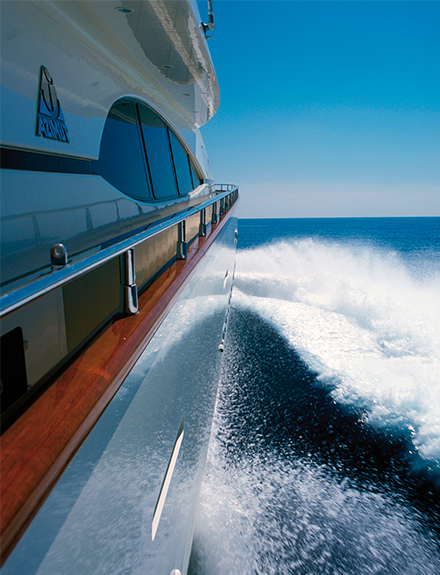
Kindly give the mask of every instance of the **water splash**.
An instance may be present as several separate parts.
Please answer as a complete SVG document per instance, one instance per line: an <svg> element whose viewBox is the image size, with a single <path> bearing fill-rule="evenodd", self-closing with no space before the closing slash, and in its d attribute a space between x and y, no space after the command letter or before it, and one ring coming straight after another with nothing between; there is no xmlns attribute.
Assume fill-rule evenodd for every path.
<svg viewBox="0 0 440 575"><path fill-rule="evenodd" d="M417 274L414 260L409 267L397 254L367 246L306 240L279 243L239 252L228 340L189 573L193 575L265 574L290 573L302 575L332 573L434 575L440 571L440 492L434 483L440 479L440 369L440 275L423 261L424 274Z"/></svg>
<svg viewBox="0 0 440 575"><path fill-rule="evenodd" d="M226 468L211 460L210 473L205 481L190 574L195 575L265 574L294 573L299 575L332 573L369 575L379 573L422 575L436 575L440 562L437 537L420 529L418 518L408 512L407 508L381 493L361 491L349 481L337 481L326 470L300 461L294 463L281 459L261 461L248 459L239 466Z"/></svg>
<svg viewBox="0 0 440 575"><path fill-rule="evenodd" d="M363 408L368 422L376 426L394 426L410 430L415 448L424 459L440 462L440 274L417 277L395 253L376 250L370 247L326 243L312 240L285 242L239 253L237 267L238 271L234 296L235 304L253 310L270 323L300 355L324 384L331 386L333 396L338 402Z"/></svg>

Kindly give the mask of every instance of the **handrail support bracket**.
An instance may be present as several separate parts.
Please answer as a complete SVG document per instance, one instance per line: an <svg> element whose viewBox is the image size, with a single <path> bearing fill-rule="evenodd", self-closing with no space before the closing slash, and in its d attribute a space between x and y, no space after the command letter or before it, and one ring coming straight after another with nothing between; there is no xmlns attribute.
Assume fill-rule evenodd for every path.
<svg viewBox="0 0 440 575"><path fill-rule="evenodd" d="M136 284L135 261L135 248L131 248L120 255L120 275L121 279L120 292L120 312L125 316L133 315L138 313L138 293Z"/></svg>
<svg viewBox="0 0 440 575"><path fill-rule="evenodd" d="M176 255L176 260L187 260L187 248L188 248L186 240L186 224L185 220L178 223L178 237Z"/></svg>

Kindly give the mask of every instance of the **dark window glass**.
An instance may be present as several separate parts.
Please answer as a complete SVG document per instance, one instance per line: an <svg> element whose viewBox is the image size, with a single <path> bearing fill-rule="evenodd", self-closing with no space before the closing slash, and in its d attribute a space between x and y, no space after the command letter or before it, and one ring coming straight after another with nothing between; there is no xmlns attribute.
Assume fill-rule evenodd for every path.
<svg viewBox="0 0 440 575"><path fill-rule="evenodd" d="M177 195L177 188L168 135L168 131L163 121L151 110L139 104L139 111L143 136L145 145L152 184L153 192L156 199L169 198Z"/></svg>
<svg viewBox="0 0 440 575"><path fill-rule="evenodd" d="M100 156L95 166L95 172L102 176L114 186L126 194L136 199L145 200L151 199L151 194L148 183L144 156L137 123L135 107L131 102L116 104L110 111L105 125L101 143Z"/></svg>
<svg viewBox="0 0 440 575"><path fill-rule="evenodd" d="M171 131L169 131L170 139L174 162L177 177L179 192L181 196L188 194L195 187L192 180L188 156L177 139Z"/></svg>
<svg viewBox="0 0 440 575"><path fill-rule="evenodd" d="M2 385L1 400L1 409L2 413L7 409L27 391L27 378L22 327L18 327L0 337L1 346L0 365L0 372Z"/></svg>
<svg viewBox="0 0 440 575"><path fill-rule="evenodd" d="M192 164L190 164L190 168L193 184L193 189L194 189L200 185L200 180L196 177Z"/></svg>

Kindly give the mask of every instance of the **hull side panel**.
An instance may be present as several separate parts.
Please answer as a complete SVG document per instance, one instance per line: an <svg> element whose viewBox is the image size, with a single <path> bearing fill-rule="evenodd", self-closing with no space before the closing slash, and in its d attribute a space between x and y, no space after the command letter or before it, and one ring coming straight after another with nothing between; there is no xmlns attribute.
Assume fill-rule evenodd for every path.
<svg viewBox="0 0 440 575"><path fill-rule="evenodd" d="M79 572L114 573L123 572L122 564L139 565L131 572L169 572L176 567L185 572L189 556L195 511L209 437L222 353L218 350L232 283L235 255L236 218L230 216L166 318L130 374L4 566L2 573L54 573L63 565L63 572ZM155 506L178 429L183 417L185 421L185 434L155 539L151 542L151 525ZM84 550L89 543L95 552L84 554ZM66 541L78 541L78 546L66 545ZM71 553L67 562L65 553Z"/></svg>

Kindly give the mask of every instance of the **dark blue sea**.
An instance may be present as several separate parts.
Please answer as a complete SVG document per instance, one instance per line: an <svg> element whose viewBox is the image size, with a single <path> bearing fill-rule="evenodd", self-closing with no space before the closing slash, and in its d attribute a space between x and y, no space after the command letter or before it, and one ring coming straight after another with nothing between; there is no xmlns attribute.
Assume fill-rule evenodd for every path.
<svg viewBox="0 0 440 575"><path fill-rule="evenodd" d="M350 574L403 574L438 575L440 571L440 218L348 218L340 219L282 219L240 220L237 264L222 374L190 568L191 575Z"/></svg>

